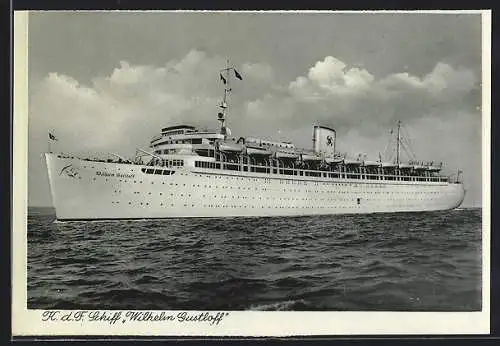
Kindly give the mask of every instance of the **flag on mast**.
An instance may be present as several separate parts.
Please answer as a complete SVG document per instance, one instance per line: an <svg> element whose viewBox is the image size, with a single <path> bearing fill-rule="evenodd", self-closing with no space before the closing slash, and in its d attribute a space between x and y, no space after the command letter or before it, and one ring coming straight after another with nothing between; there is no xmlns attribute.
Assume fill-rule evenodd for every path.
<svg viewBox="0 0 500 346"><path fill-rule="evenodd" d="M237 70L233 68L235 75L235 77L241 80L242 80L242 76L239 74Z"/></svg>
<svg viewBox="0 0 500 346"><path fill-rule="evenodd" d="M50 140L57 141L57 139L53 134L49 132L48 135Z"/></svg>
<svg viewBox="0 0 500 346"><path fill-rule="evenodd" d="M227 82L223 75L222 76L222 72L220 75L220 79L222 80L225 85Z"/></svg>

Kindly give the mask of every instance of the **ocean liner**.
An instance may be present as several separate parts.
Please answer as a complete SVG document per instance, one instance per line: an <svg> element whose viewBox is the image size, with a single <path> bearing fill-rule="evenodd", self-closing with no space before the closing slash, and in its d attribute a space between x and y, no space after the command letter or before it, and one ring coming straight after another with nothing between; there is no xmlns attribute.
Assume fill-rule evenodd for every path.
<svg viewBox="0 0 500 346"><path fill-rule="evenodd" d="M465 192L459 171L455 177L441 175L442 165L414 161L403 163L400 156L401 142L399 122L396 131L396 153L394 159L384 163L381 157L376 161L369 161L360 156L356 159L350 159L336 151L336 130L320 125L313 125L313 145L311 149L300 149L290 142L274 141L253 137L234 137L226 124L231 76L242 80L241 74L230 64L220 71L220 79L224 86L224 92L217 118L221 127L215 131L203 130L190 125L176 125L163 128L160 134L151 138L149 150L137 149L133 159L127 159L112 153L107 159L81 158L68 154L45 153L52 198L58 220L138 219L151 218L197 217L290 216L390 212L408 212L446 210L458 207L463 201ZM49 133L49 140L55 140L54 134Z"/></svg>

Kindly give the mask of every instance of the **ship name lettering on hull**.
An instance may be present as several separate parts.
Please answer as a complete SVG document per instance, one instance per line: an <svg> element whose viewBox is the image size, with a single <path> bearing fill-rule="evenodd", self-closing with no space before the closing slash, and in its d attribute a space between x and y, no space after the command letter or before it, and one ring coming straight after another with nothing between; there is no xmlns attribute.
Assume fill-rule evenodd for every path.
<svg viewBox="0 0 500 346"><path fill-rule="evenodd" d="M110 177L125 178L134 178L135 176L135 174L133 174L113 173L97 171L96 174L98 176Z"/></svg>

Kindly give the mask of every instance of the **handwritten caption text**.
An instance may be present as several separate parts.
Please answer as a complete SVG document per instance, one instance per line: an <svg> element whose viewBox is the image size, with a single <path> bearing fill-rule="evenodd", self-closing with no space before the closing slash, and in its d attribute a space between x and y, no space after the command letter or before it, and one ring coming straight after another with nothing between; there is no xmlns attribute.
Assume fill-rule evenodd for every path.
<svg viewBox="0 0 500 346"><path fill-rule="evenodd" d="M77 310L71 311L47 310L42 313L42 321L47 322L103 322L112 325L119 322L123 323L132 322L171 322L186 323L191 322L206 323L210 325L219 325L225 317L230 314L227 312L204 312L200 313L186 312L169 313L162 311L125 311Z"/></svg>

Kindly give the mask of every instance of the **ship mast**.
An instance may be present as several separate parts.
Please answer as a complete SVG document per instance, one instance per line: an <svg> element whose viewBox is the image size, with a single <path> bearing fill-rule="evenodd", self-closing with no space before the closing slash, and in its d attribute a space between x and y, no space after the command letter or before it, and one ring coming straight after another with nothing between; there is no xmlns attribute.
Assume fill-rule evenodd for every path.
<svg viewBox="0 0 500 346"><path fill-rule="evenodd" d="M220 121L221 125L220 129L220 133L225 136L230 135L230 130L226 126L226 118L228 106L229 95L231 91L230 85L231 71L234 72L236 78L242 80L241 76L232 65L231 67L228 59L227 61L227 67L220 70L220 79L224 85L224 92L223 99L219 106L221 110L218 114L218 121Z"/></svg>
<svg viewBox="0 0 500 346"><path fill-rule="evenodd" d="M397 139L396 156L396 164L400 165L399 164L400 162L400 141L401 143L400 136L400 132L401 122L402 121L398 120L397 135Z"/></svg>

